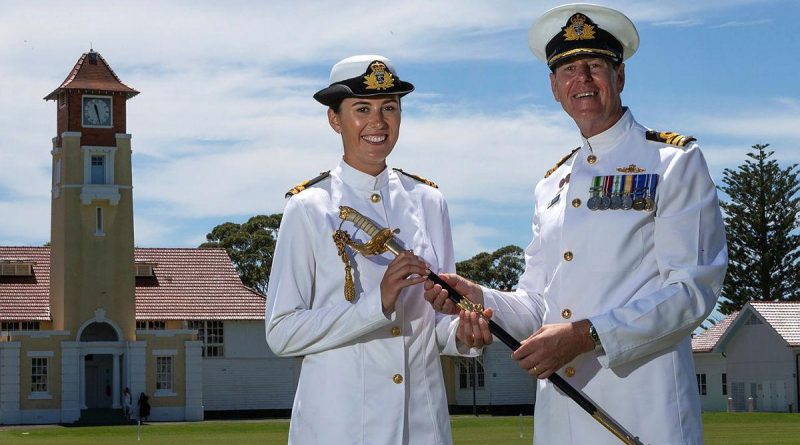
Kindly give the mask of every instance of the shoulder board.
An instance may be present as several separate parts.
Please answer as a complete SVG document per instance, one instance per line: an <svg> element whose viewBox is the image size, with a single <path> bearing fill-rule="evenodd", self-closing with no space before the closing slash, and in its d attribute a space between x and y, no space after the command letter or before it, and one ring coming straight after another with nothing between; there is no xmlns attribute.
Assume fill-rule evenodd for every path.
<svg viewBox="0 0 800 445"><path fill-rule="evenodd" d="M660 132L653 130L648 130L646 133L646 139L651 141L660 142L681 147L697 139L692 136L682 135L677 133L664 131Z"/></svg>
<svg viewBox="0 0 800 445"><path fill-rule="evenodd" d="M570 152L570 153L564 156L551 168L545 173L544 178L547 178L554 172L562 165L571 157L572 157L574 153L578 151L581 147L578 147Z"/></svg>
<svg viewBox="0 0 800 445"><path fill-rule="evenodd" d="M330 176L330 170L321 173L320 175L312 179L304 181L299 184L295 186L285 194L285 198L288 198L297 194L301 192L307 188L325 179Z"/></svg>
<svg viewBox="0 0 800 445"><path fill-rule="evenodd" d="M401 169L397 168L393 168L393 170L417 181L432 187L438 189L438 185L431 181L423 177L405 172Z"/></svg>

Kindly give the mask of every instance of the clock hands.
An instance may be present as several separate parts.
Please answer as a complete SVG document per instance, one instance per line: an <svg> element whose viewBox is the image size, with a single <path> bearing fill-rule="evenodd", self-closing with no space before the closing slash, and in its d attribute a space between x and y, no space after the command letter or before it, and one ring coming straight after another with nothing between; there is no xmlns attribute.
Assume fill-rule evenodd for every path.
<svg viewBox="0 0 800 445"><path fill-rule="evenodd" d="M93 107L95 111L95 114L97 122L100 122L100 118L99 113L100 115L97 105L97 103L93 103Z"/></svg>

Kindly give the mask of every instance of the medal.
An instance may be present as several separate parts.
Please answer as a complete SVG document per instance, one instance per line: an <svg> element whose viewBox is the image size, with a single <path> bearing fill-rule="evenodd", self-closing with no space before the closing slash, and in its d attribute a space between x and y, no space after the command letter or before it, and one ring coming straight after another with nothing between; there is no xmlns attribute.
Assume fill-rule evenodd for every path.
<svg viewBox="0 0 800 445"><path fill-rule="evenodd" d="M587 206L590 210L594 211L599 209L601 199L599 195L601 188L600 186L602 177L596 175L593 179L593 183L590 189L590 193L591 197L587 200Z"/></svg>
<svg viewBox="0 0 800 445"><path fill-rule="evenodd" d="M644 210L646 204L644 196L645 197L646 175L635 175L634 179L635 183L633 206L632 204L633 209L639 211Z"/></svg>
<svg viewBox="0 0 800 445"><path fill-rule="evenodd" d="M622 200L620 189L621 189L621 182L622 176L614 176L613 183L613 187L612 194L609 207L613 210L617 210L621 208Z"/></svg>
<svg viewBox="0 0 800 445"><path fill-rule="evenodd" d="M611 204L611 200L610 196L611 194L612 180L613 176L603 176L603 184L601 201L599 206L599 210L605 210L609 209Z"/></svg>
<svg viewBox="0 0 800 445"><path fill-rule="evenodd" d="M633 175L623 175L624 188L621 206L622 210L630 210L633 206L632 188L633 188Z"/></svg>

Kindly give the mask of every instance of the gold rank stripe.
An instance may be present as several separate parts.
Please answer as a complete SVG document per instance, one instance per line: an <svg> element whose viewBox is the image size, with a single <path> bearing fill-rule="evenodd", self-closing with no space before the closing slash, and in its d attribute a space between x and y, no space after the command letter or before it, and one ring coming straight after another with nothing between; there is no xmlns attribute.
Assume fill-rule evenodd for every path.
<svg viewBox="0 0 800 445"><path fill-rule="evenodd" d="M320 173L320 175L310 180L306 180L295 186L291 189L285 194L285 198L288 198L297 194L301 192L311 186L327 178L330 174L330 170Z"/></svg>
<svg viewBox="0 0 800 445"><path fill-rule="evenodd" d="M663 131L659 132L654 130L648 130L646 133L646 139L651 141L667 143L668 144L683 147L687 144L696 140L694 137L673 132Z"/></svg>
<svg viewBox="0 0 800 445"><path fill-rule="evenodd" d="M570 153L564 156L551 168L545 173L544 178L547 178L576 153L581 147L576 147L578 148L573 149Z"/></svg>
<svg viewBox="0 0 800 445"><path fill-rule="evenodd" d="M393 170L399 173L409 177L417 181L425 184L431 187L438 189L438 185L432 181L425 178L421 176L413 174L406 172L399 168L393 168Z"/></svg>

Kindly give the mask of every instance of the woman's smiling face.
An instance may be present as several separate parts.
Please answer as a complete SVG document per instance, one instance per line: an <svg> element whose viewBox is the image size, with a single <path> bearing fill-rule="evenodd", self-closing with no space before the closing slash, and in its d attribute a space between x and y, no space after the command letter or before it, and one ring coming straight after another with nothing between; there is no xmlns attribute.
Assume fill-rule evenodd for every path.
<svg viewBox="0 0 800 445"><path fill-rule="evenodd" d="M365 98L359 97L343 99L337 113L329 108L328 113L329 123L334 130L342 135L345 162L352 167L362 172L376 176L386 168L386 159L394 147L398 139L401 120L401 109L398 95L387 95Z"/></svg>

